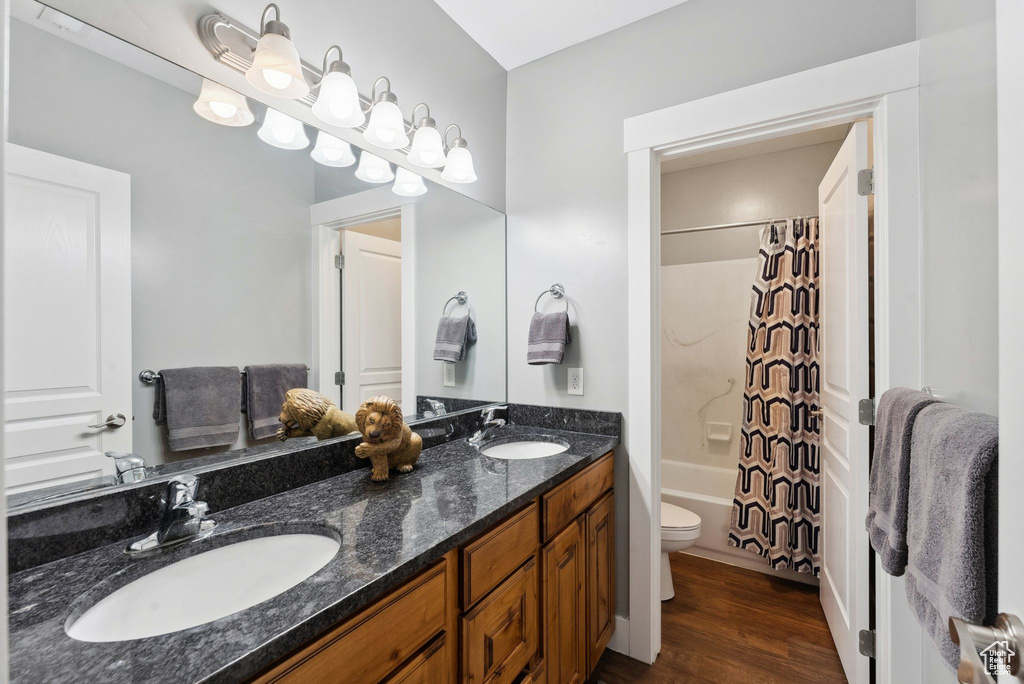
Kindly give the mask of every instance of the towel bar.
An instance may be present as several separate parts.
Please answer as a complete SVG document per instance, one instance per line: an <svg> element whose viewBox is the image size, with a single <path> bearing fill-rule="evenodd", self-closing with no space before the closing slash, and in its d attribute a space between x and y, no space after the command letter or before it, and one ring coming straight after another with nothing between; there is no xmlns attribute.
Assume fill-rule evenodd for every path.
<svg viewBox="0 0 1024 684"><path fill-rule="evenodd" d="M464 291L459 291L457 294L447 300L443 306L442 311L442 315L447 315L447 307L453 300L457 301L457 305L466 305L468 301L468 294Z"/></svg>
<svg viewBox="0 0 1024 684"><path fill-rule="evenodd" d="M142 384L149 385L155 384L160 377L160 374L150 369L145 369L139 372L139 379ZM242 376L246 376L246 371L241 369L240 373ZM306 369L309 373L309 368L307 365Z"/></svg>
<svg viewBox="0 0 1024 684"><path fill-rule="evenodd" d="M565 298L565 290L563 285L559 283L555 283L547 290L546 290L539 295L535 302L535 313L537 313L540 300L546 295L549 295L556 300ZM566 298L566 311L568 311L568 301Z"/></svg>

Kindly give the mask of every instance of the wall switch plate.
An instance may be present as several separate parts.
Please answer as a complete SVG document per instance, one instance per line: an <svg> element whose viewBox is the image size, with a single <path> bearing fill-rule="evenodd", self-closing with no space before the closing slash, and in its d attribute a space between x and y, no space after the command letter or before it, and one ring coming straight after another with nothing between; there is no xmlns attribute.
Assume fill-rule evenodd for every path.
<svg viewBox="0 0 1024 684"><path fill-rule="evenodd" d="M455 374L455 363L445 362L443 364L443 386L448 387L456 387Z"/></svg>
<svg viewBox="0 0 1024 684"><path fill-rule="evenodd" d="M583 374L583 368L568 368L568 395L584 395Z"/></svg>

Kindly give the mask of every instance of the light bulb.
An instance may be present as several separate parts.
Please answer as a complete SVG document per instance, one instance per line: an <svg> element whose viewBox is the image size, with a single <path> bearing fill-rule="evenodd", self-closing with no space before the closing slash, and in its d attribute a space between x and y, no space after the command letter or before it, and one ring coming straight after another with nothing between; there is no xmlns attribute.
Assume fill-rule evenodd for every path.
<svg viewBox="0 0 1024 684"><path fill-rule="evenodd" d="M341 150L334 148L327 147L329 148L324 149L323 152L325 158L330 161L337 161L342 158L343 155Z"/></svg>
<svg viewBox="0 0 1024 684"><path fill-rule="evenodd" d="M347 167L355 163L356 159L350 144L321 130L317 135L316 144L310 156L317 162L324 165L334 167Z"/></svg>
<svg viewBox="0 0 1024 684"><path fill-rule="evenodd" d="M269 144L280 148L294 150L306 148L310 142L306 134L302 122L272 108L268 108L262 125L257 133L258 137Z"/></svg>
<svg viewBox="0 0 1024 684"><path fill-rule="evenodd" d="M271 130L274 139L282 144L287 145L294 141L296 136L295 131L288 128L280 127L276 127Z"/></svg>
<svg viewBox="0 0 1024 684"><path fill-rule="evenodd" d="M418 196L424 194L427 190L422 177L415 173L400 166L397 171L396 180L391 190L396 194L402 196Z"/></svg>
<svg viewBox="0 0 1024 684"><path fill-rule="evenodd" d="M335 117L341 119L349 117L352 113L353 109L349 104L337 101L329 103L328 108L331 114Z"/></svg>
<svg viewBox="0 0 1024 684"><path fill-rule="evenodd" d="M193 106L194 111L205 119L221 125L234 126L245 126L251 124L255 119L244 96L216 82L204 79L200 94Z"/></svg>
<svg viewBox="0 0 1024 684"><path fill-rule="evenodd" d="M331 70L322 79L317 99L312 108L313 114L326 123L349 128L357 127L365 123L365 116L361 108L358 91L355 84L350 75L343 70ZM343 63L335 62L332 68L348 69Z"/></svg>
<svg viewBox="0 0 1024 684"><path fill-rule="evenodd" d="M411 149L407 158L409 162L417 166L432 168L436 168L444 165L446 161L442 139L432 119L428 118L421 122L414 135Z"/></svg>
<svg viewBox="0 0 1024 684"><path fill-rule="evenodd" d="M357 178L366 182L375 183L381 183L388 182L394 179L394 174L391 169L390 165L387 161L368 152L363 151L360 157L359 164L355 173Z"/></svg>
<svg viewBox="0 0 1024 684"><path fill-rule="evenodd" d="M276 89L283 90L287 88L292 82L292 76L286 73L273 69L264 69L262 72L264 78L267 84Z"/></svg>
<svg viewBox="0 0 1024 684"><path fill-rule="evenodd" d="M470 183L477 180L473 164L472 156L463 140L459 138L455 143L462 143L455 146L448 152L447 161L441 176L443 180L455 183Z"/></svg>
<svg viewBox="0 0 1024 684"><path fill-rule="evenodd" d="M382 170L376 167L367 169L366 176L372 180L378 180L382 178L384 174Z"/></svg>
<svg viewBox="0 0 1024 684"><path fill-rule="evenodd" d="M209 104L210 110L217 116L223 119L229 119L235 115L238 111L238 107L233 104L217 101L210 101Z"/></svg>
<svg viewBox="0 0 1024 684"><path fill-rule="evenodd" d="M387 149L399 149L409 144L409 140L405 130L405 123L397 103L397 99L389 91L382 94L390 98L377 101L371 110L369 121L363 135L368 142Z"/></svg>

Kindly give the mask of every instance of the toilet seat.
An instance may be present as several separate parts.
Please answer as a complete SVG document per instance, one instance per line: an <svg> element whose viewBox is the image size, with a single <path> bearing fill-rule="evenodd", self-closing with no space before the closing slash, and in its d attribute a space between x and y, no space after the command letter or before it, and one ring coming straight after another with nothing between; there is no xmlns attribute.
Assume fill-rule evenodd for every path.
<svg viewBox="0 0 1024 684"><path fill-rule="evenodd" d="M701 522L700 516L684 508L665 502L661 502L661 527L663 532L677 532L699 530Z"/></svg>

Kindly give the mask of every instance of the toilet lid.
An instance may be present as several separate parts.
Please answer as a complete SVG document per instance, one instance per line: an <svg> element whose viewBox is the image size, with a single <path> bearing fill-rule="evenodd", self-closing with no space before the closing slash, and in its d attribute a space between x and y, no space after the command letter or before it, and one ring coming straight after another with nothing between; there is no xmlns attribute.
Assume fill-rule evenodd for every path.
<svg viewBox="0 0 1024 684"><path fill-rule="evenodd" d="M692 529L700 526L701 520L698 515L686 509L666 502L661 502L661 527L673 529Z"/></svg>

